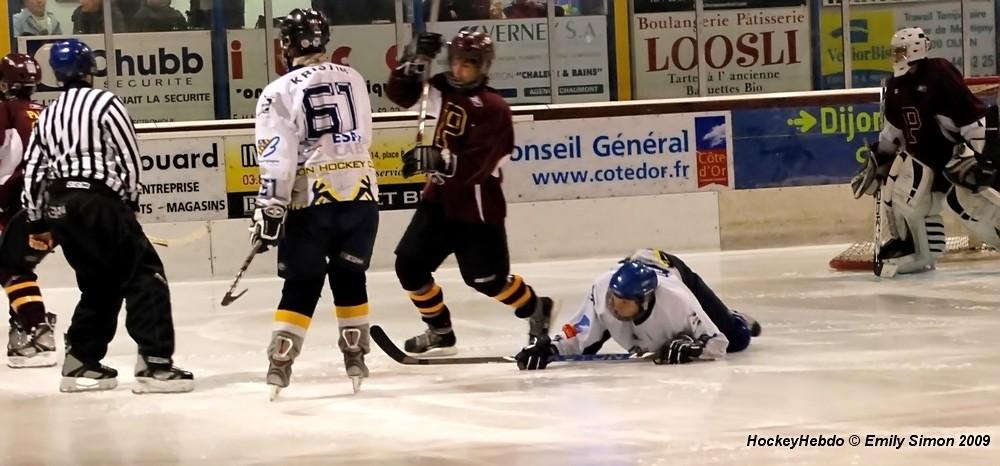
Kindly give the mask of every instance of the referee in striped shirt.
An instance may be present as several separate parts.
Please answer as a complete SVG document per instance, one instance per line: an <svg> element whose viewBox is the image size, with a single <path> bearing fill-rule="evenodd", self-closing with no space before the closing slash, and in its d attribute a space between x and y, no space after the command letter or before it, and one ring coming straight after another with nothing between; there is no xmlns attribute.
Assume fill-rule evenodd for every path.
<svg viewBox="0 0 1000 466"><path fill-rule="evenodd" d="M76 273L81 296L66 335L66 355L62 371L61 391L68 392L112 389L117 386L117 371L101 364L116 330L118 317L123 299L127 308L126 327L139 346L133 393L192 391L193 375L173 366L174 336L169 291L162 263L135 217L140 190L140 155L132 122L123 103L111 92L92 88L96 67L93 52L83 43L73 39L54 43L50 55L50 65L65 91L40 114L27 148L23 201L29 217L30 247L47 251L58 244Z"/></svg>

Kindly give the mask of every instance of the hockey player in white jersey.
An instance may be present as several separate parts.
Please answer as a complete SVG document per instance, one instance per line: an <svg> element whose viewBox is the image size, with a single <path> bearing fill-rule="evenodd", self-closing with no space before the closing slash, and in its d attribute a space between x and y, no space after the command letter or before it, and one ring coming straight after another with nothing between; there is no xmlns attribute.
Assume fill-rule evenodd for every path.
<svg viewBox="0 0 1000 466"><path fill-rule="evenodd" d="M339 345L344 357L346 370L357 392L362 378L369 375L363 356L369 352L368 299L366 289L366 277L378 225L378 193L375 169L368 150L372 139L372 117L365 79L353 68L329 63L324 50L331 36L328 21L316 10L295 9L281 22L280 37L288 73L266 87L257 104L255 125L261 185L253 218L251 241L265 249L270 246L278 247L278 273L284 280L281 300L274 315L275 325L268 351L269 367L266 379L273 399L290 382L292 363L300 353L325 281L329 279L340 327Z"/></svg>
<svg viewBox="0 0 1000 466"><path fill-rule="evenodd" d="M625 259L617 269L601 274L594 282L589 295L576 313L554 338L542 338L522 350L515 357L521 370L545 369L551 357L562 355L595 354L607 340L612 339L633 354L653 353L654 364L682 364L701 359L720 359L730 352L738 352L747 348L752 338L761 333L760 324L745 314L730 310L694 271L677 257L655 249L642 249Z"/></svg>

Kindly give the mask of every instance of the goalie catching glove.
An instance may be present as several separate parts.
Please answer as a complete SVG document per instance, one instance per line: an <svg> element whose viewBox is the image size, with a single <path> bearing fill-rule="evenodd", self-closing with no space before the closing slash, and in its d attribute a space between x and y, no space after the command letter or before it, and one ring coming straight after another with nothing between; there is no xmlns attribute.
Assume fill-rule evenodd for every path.
<svg viewBox="0 0 1000 466"><path fill-rule="evenodd" d="M864 166L861 169L851 180L851 186L855 199L859 199L864 195L874 195L874 194L888 174L891 165L893 154L883 154L877 153L877 142L866 149L866 154ZM880 164L878 159L885 159L886 161Z"/></svg>
<svg viewBox="0 0 1000 466"><path fill-rule="evenodd" d="M427 174L438 181L442 178L452 177L455 173L456 161L455 156L447 149L440 149L434 146L421 145L415 147L403 155L403 165L402 174L404 178L408 178L418 174Z"/></svg>
<svg viewBox="0 0 1000 466"><path fill-rule="evenodd" d="M691 362L701 356L704 348L704 342L699 340L697 341L687 335L680 335L679 337L665 344L656 351L653 360L654 364L660 365L665 364L683 364Z"/></svg>
<svg viewBox="0 0 1000 466"><path fill-rule="evenodd" d="M260 207L256 208L253 215L253 224L250 229L250 238L251 244L256 244L260 241L261 247L257 250L261 253L267 251L269 247L277 246L279 240L282 232L286 211L285 207L281 206L268 206L262 208Z"/></svg>

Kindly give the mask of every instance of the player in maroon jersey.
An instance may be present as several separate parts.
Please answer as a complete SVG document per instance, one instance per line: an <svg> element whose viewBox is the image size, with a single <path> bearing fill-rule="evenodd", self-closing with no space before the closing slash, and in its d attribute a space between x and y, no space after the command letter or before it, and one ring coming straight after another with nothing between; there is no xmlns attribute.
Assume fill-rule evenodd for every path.
<svg viewBox="0 0 1000 466"><path fill-rule="evenodd" d="M425 172L430 178L416 211L396 250L396 272L401 284L429 327L426 332L406 341L405 350L412 353L444 355L456 353L449 308L444 304L442 291L431 275L449 255L455 254L463 278L467 285L513 308L516 316L529 320L530 341L547 334L554 308L553 299L538 296L519 275L511 275L505 228L506 204L501 186L502 177L499 165L513 150L514 139L512 116L509 106L498 93L487 85L488 72L495 53L492 39L483 32L462 31L448 45L449 71L431 76L428 115L437 114L437 124L432 145L419 145L404 155L403 177ZM416 37L389 80L388 95L398 106L411 107L418 103L422 92L422 72L445 45L440 34L424 33Z"/></svg>
<svg viewBox="0 0 1000 466"><path fill-rule="evenodd" d="M28 138L42 107L30 98L41 78L41 71L37 62L28 55L12 53L0 59L0 91L4 95L0 107L0 227L4 231L0 244L0 280L10 301L10 326L8 346L8 366L13 367L48 367L56 364L54 331L55 315L46 312L34 268L46 254L28 247L27 219L21 208L20 196L23 184L23 153L28 143Z"/></svg>
<svg viewBox="0 0 1000 466"><path fill-rule="evenodd" d="M949 207L960 215L967 210L956 200L958 195L946 176L945 167L953 164L952 160L982 152L984 142L987 108L969 89L958 70L947 59L929 58L930 40L921 28L904 28L895 33L891 41L893 52L893 76L886 84L884 95L884 124L878 140L871 148L871 156L865 166L852 182L855 195L871 194L885 181L884 208L888 215L891 238L882 249L882 256L885 260L884 275L919 272L933 268L936 258L946 250L946 240L941 212L942 203L947 197Z"/></svg>

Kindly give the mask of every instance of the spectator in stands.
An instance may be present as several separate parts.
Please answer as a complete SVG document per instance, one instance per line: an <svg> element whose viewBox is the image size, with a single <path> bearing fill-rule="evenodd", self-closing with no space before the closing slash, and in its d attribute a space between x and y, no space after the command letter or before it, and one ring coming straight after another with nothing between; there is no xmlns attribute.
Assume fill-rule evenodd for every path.
<svg viewBox="0 0 1000 466"><path fill-rule="evenodd" d="M73 34L95 34L104 32L104 22L102 0L80 0L80 6L74 10L72 15L73 29ZM112 3L112 30L115 32L126 32L122 13Z"/></svg>
<svg viewBox="0 0 1000 466"><path fill-rule="evenodd" d="M579 10L581 15L606 15L605 4L605 0L579 0Z"/></svg>
<svg viewBox="0 0 1000 466"><path fill-rule="evenodd" d="M213 0L190 0L190 5L188 13L188 23L191 29L211 29L212 21ZM245 0L222 0L222 13L225 29L243 29L245 22Z"/></svg>
<svg viewBox="0 0 1000 466"><path fill-rule="evenodd" d="M635 0L634 9L634 13L651 13L662 12L685 11L692 11L695 9L694 0ZM707 4L705 8L709 8Z"/></svg>
<svg viewBox="0 0 1000 466"><path fill-rule="evenodd" d="M438 21L457 21L482 20L491 19L491 0L442 0L440 6ZM423 9L425 16L430 17L431 4L430 0L423 1Z"/></svg>
<svg viewBox="0 0 1000 466"><path fill-rule="evenodd" d="M311 0L311 7L325 15L331 26L382 23L395 21L395 9L393 0ZM441 3L446 3L446 0Z"/></svg>
<svg viewBox="0 0 1000 466"><path fill-rule="evenodd" d="M26 0L23 9L13 17L13 23L14 37L24 36L55 35L62 34L61 25L51 12L46 11L46 0Z"/></svg>
<svg viewBox="0 0 1000 466"><path fill-rule="evenodd" d="M141 8L143 4L143 0L112 0L112 4L116 6L121 12L125 22L129 24L132 19Z"/></svg>
<svg viewBox="0 0 1000 466"><path fill-rule="evenodd" d="M183 14L179 11L171 7L171 0L146 0L144 5L136 14L131 23L135 32L154 32L187 30L187 23Z"/></svg>
<svg viewBox="0 0 1000 466"><path fill-rule="evenodd" d="M512 4L506 8L504 10L505 17L509 19L532 18L541 18L547 16L547 11L544 3L537 2L534 0L514 0Z"/></svg>

